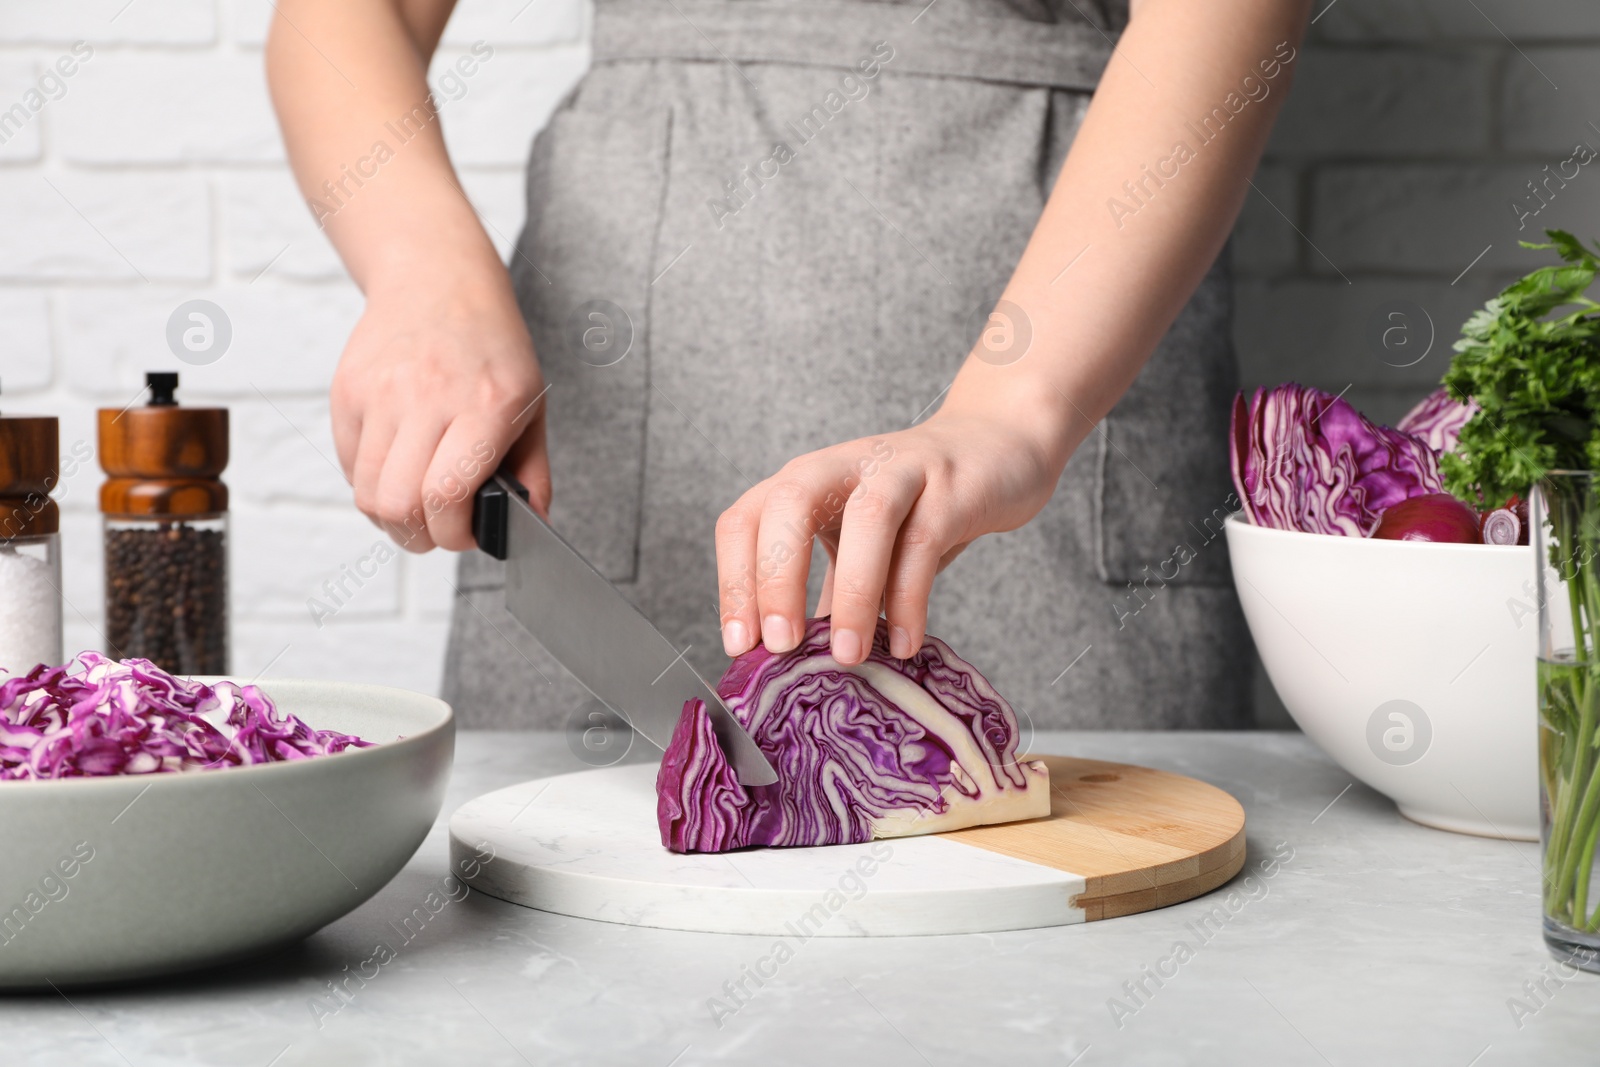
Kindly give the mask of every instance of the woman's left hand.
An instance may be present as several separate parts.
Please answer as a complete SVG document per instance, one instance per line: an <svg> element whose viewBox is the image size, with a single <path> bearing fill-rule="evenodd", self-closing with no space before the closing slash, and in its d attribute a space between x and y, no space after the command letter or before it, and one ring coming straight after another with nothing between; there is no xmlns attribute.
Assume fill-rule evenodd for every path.
<svg viewBox="0 0 1600 1067"><path fill-rule="evenodd" d="M888 619L891 654L902 659L914 654L924 639L929 595L935 576L979 535L1018 528L1038 513L1053 493L1066 459L1004 417L950 411L950 405L909 430L848 442L799 457L747 492L717 520L716 537L723 642L728 655L740 655L762 640L773 653L795 648L803 633L812 538L820 536L832 557L818 614L831 614L831 652L842 665L861 663L871 648L881 604Z"/></svg>

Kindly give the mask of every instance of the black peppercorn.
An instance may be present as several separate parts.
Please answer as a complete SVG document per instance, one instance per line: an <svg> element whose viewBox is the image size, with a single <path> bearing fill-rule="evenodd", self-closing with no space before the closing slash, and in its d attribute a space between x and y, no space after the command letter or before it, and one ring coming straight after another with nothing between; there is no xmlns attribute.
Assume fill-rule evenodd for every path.
<svg viewBox="0 0 1600 1067"><path fill-rule="evenodd" d="M107 638L113 656L147 658L163 669L176 674L218 674L226 672L226 555L223 529L186 521L109 523L105 536Z"/></svg>

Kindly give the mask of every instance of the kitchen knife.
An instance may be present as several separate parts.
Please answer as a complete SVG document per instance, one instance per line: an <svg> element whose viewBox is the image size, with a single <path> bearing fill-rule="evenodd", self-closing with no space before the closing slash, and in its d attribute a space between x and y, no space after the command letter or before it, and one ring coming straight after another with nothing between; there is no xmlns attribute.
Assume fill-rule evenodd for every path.
<svg viewBox="0 0 1600 1067"><path fill-rule="evenodd" d="M567 544L527 502L527 490L511 476L500 471L480 488L475 495L472 528L479 549L506 562L506 606L511 615L593 694L657 748L665 749L689 697L700 697L707 706L719 742L743 785L770 785L778 780L774 769L713 689L702 679L675 646L574 548Z"/></svg>

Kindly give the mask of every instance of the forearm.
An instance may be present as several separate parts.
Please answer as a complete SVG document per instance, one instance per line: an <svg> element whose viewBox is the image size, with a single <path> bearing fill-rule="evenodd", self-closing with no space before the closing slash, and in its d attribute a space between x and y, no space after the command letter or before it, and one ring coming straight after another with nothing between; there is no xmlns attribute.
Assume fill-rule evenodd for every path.
<svg viewBox="0 0 1600 1067"><path fill-rule="evenodd" d="M301 191L359 286L368 292L387 277L429 272L438 277L503 278L498 256L463 194L447 155L426 82L426 68L454 0L278 0L267 47L267 75L292 165Z"/></svg>
<svg viewBox="0 0 1600 1067"><path fill-rule="evenodd" d="M548 505L551 484L544 449L543 381L505 268L462 192L447 155L425 73L455 0L278 0L266 52L269 82L296 178L313 211L368 299L331 379L330 416L335 448L358 505L408 550L469 549L472 491L499 465L509 465L541 510Z"/></svg>
<svg viewBox="0 0 1600 1067"><path fill-rule="evenodd" d="M943 406L953 413L989 412L1028 422L1050 462L1059 468L1126 390L1224 245L1289 84L1309 5L1299 0L1233 0L1199 6L1179 0L1144 0L1119 43L1004 298L1025 315L1033 336L1025 354L968 359Z"/></svg>

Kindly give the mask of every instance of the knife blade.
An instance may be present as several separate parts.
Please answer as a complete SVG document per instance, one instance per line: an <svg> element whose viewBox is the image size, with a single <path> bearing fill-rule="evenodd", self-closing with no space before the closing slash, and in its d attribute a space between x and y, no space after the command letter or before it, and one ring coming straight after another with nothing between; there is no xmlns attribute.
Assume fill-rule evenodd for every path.
<svg viewBox="0 0 1600 1067"><path fill-rule="evenodd" d="M500 471L476 492L472 524L479 549L506 562L506 606L510 614L598 699L628 722L646 740L664 751L688 698L697 696L705 702L720 745L745 786L776 783L775 770L714 689L694 670L685 657L653 624L527 503L527 492L512 476Z"/></svg>

